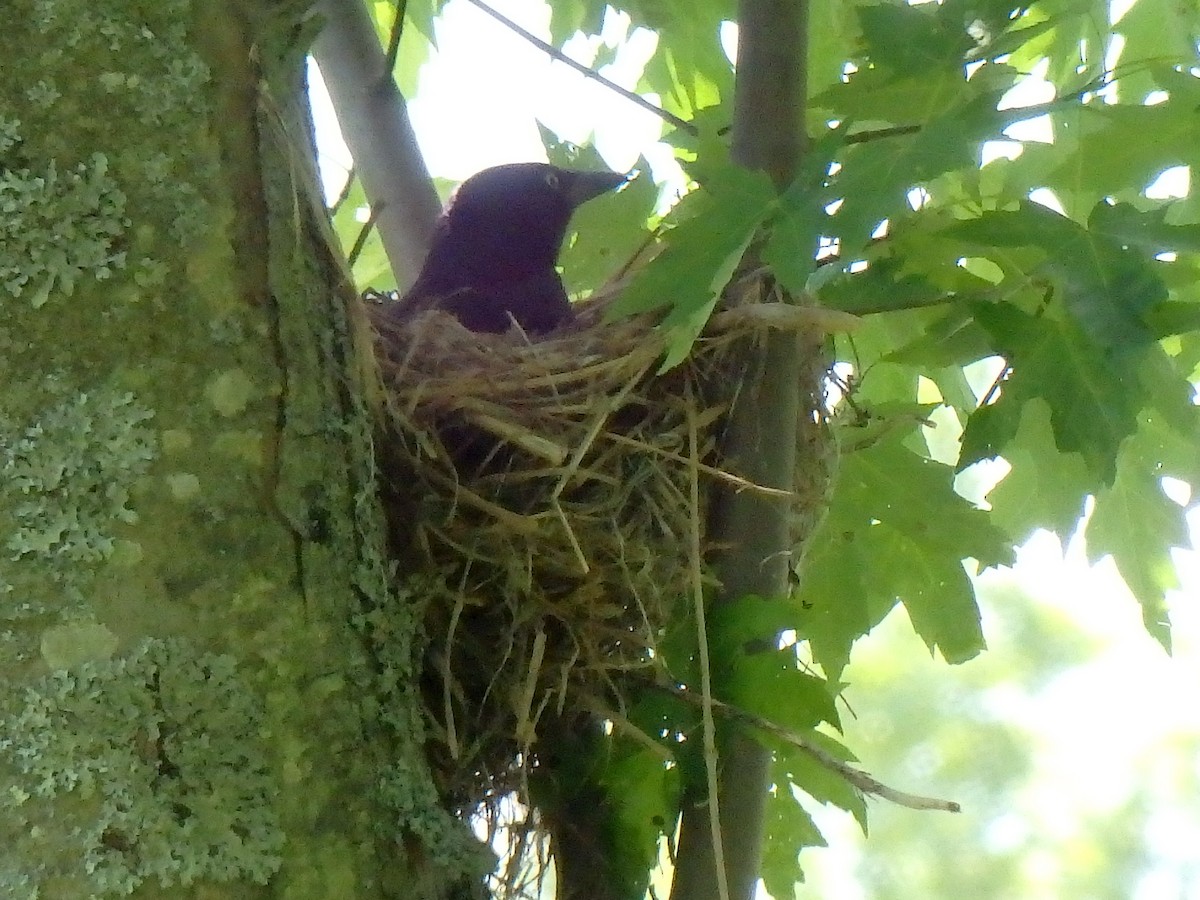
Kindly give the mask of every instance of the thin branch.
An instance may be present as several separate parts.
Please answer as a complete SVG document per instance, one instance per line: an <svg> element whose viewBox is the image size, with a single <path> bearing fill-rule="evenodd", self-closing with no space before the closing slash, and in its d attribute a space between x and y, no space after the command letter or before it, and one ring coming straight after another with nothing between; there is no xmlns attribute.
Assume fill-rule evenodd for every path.
<svg viewBox="0 0 1200 900"><path fill-rule="evenodd" d="M687 416L689 459L689 502L691 507L689 553L694 611L696 622L699 672L700 670L704 754L707 780L709 821L719 900L729 900L729 889L724 856L719 801L718 751L716 744L716 729L713 714L714 705L705 614L700 523L698 444L695 410L689 385L687 393Z"/></svg>
<svg viewBox="0 0 1200 900"><path fill-rule="evenodd" d="M1053 112L1083 98L1085 94L1097 91L1108 85L1106 75L1115 74L1115 69L1101 74L1072 91L1042 103L1010 108L1002 111L1011 113L1013 123ZM845 145L859 144L894 137L904 136L919 133L927 123L921 124L913 123L866 130L846 135L843 141Z"/></svg>
<svg viewBox="0 0 1200 900"><path fill-rule="evenodd" d="M385 69L390 72L394 71L403 30L407 7L407 0L399 0L385 58ZM348 255L348 262L352 268L376 224L376 208L370 207L369 216ZM346 180L341 192L330 208L331 214L335 214L349 198L355 188L357 173L353 163L346 174Z"/></svg>
<svg viewBox="0 0 1200 900"><path fill-rule="evenodd" d="M388 72L394 72L399 52L399 46L403 33L407 12L407 0L398 0L392 29L389 38L389 42L385 54L385 67Z"/></svg>
<svg viewBox="0 0 1200 900"><path fill-rule="evenodd" d="M347 254L348 265L353 268L366 243L375 227L378 208L372 205L369 209L369 216L356 238L354 243Z"/></svg>
<svg viewBox="0 0 1200 900"><path fill-rule="evenodd" d="M670 685L655 684L654 686L695 705L710 703L714 709L774 736L796 747L811 756L822 766L836 773L865 795L879 797L910 809L955 812L961 812L961 806L958 802L909 793L890 787L867 773L835 757L812 740L755 714L715 698L701 698L686 689Z"/></svg>
<svg viewBox="0 0 1200 900"><path fill-rule="evenodd" d="M346 179L341 191L335 201L329 206L330 216L336 215L343 205L349 198L354 189L356 177L356 172L353 165L347 170Z"/></svg>
<svg viewBox="0 0 1200 900"><path fill-rule="evenodd" d="M991 404L998 394L1003 384L1013 374L1013 367L1006 361L1005 365L1002 367L996 377L980 399L978 405L979 409L985 407Z"/></svg>
<svg viewBox="0 0 1200 900"><path fill-rule="evenodd" d="M635 92L627 89L606 78L591 68L572 59L551 44L543 40L480 0L468 0L475 6L553 58L567 65L589 78L594 80L632 102L658 116L678 128L694 135L698 133L697 126L654 104Z"/></svg>
<svg viewBox="0 0 1200 900"><path fill-rule="evenodd" d="M924 126L917 124L893 126L879 129L867 130L850 134L845 137L843 143L847 145L863 143L881 139L918 133Z"/></svg>

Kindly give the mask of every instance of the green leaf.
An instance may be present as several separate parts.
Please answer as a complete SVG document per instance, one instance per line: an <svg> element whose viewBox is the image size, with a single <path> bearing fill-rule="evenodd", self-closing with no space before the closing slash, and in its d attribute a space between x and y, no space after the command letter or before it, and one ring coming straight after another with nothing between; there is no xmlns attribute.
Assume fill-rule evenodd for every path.
<svg viewBox="0 0 1200 900"><path fill-rule="evenodd" d="M1200 330L1200 304L1194 302L1172 301L1165 301L1149 312L1146 317L1147 326L1156 339Z"/></svg>
<svg viewBox="0 0 1200 900"><path fill-rule="evenodd" d="M1154 85L1145 83L1146 71L1141 67L1147 63L1162 65L1164 60L1182 60L1195 57L1194 36L1200 32L1200 9L1195 4L1179 3L1174 0L1137 0L1115 25L1115 30L1123 36L1125 41L1120 58L1122 71L1119 76L1122 94L1129 90L1128 96L1141 97Z"/></svg>
<svg viewBox="0 0 1200 900"><path fill-rule="evenodd" d="M850 59L861 42L860 22L857 9L853 5L835 0L814 0L809 6L808 30L809 34L808 61L810 91L814 95L827 87L841 82L844 75L846 59Z"/></svg>
<svg viewBox="0 0 1200 900"><path fill-rule="evenodd" d="M988 514L954 492L954 468L912 452L903 444L903 434L885 434L875 445L858 451L843 460L836 489L835 502L845 504L859 522L872 531L880 527L907 536L926 553L959 561L968 557L976 558L983 567L1011 562L1011 548L1006 537L990 523Z"/></svg>
<svg viewBox="0 0 1200 900"><path fill-rule="evenodd" d="M821 298L825 306L859 315L915 308L926 305L940 296L934 285L923 275L904 271L902 262L894 258L884 258L873 263L862 272L849 275L832 282L821 291Z"/></svg>
<svg viewBox="0 0 1200 900"><path fill-rule="evenodd" d="M626 0L620 8L631 16L634 26L643 26L661 35L659 48L646 66L644 77L647 88L660 95L666 108L688 119L694 111L717 102L723 96L732 96L732 65L725 56L719 42L719 30L722 22L736 19L736 7L730 0Z"/></svg>
<svg viewBox="0 0 1200 900"><path fill-rule="evenodd" d="M650 164L642 157L634 168L638 174L619 190L606 193L583 204L573 214L559 259L563 280L569 294L575 296L597 289L624 267L646 240L648 223L658 199L658 188L649 176ZM560 139L545 125L537 123L549 163L566 168L603 172L608 167L593 145L577 145Z"/></svg>
<svg viewBox="0 0 1200 900"><path fill-rule="evenodd" d="M1010 304L977 305L976 316L1012 369L996 401L979 409L969 418L962 441L959 469L982 459L1001 455L1018 430L1024 405L1033 398L1040 398L1048 405L1056 445L1060 451L1080 453L1094 479L1112 482L1119 445L1136 428L1136 415L1142 403L1136 368L1138 356L1135 352L1116 353L1099 348L1070 321L1031 316Z"/></svg>
<svg viewBox="0 0 1200 900"><path fill-rule="evenodd" d="M773 646L779 634L796 627L800 608L793 597L765 598L753 595L747 595L736 599L714 605L707 615L708 642L712 654L718 659L732 662L742 654L746 645L755 644Z"/></svg>
<svg viewBox="0 0 1200 900"><path fill-rule="evenodd" d="M1018 429L1004 449L1004 457L1012 469L988 495L993 521L1007 532L1015 543L1023 543L1036 529L1045 528L1055 533L1065 541L1074 531L1083 512L1086 497L1097 485L1079 453L1062 453L1056 447L1051 424L1051 410L1041 398L1033 398L1025 404Z"/></svg>
<svg viewBox="0 0 1200 900"><path fill-rule="evenodd" d="M404 6L406 31L410 26L431 44L435 45L436 39L434 20L441 12L445 0L407 0ZM381 39L386 40L386 29L390 29L392 20L395 14L396 4L382 0L374 0L371 7L377 30L380 34Z"/></svg>
<svg viewBox="0 0 1200 900"><path fill-rule="evenodd" d="M800 670L794 647L784 649L741 653L733 664L714 674L714 691L724 700L736 707L782 727L798 732L807 730L822 722L827 722L837 727L840 723L834 701L834 694L827 681Z"/></svg>
<svg viewBox="0 0 1200 900"><path fill-rule="evenodd" d="M1166 168L1195 161L1195 137L1194 104L1184 98L1174 97L1154 106L1094 103L1074 106L1056 116L1056 141L1061 140L1074 152L1061 151L1053 156L1059 163L1049 174L1050 183L1068 185L1078 191L1086 191L1096 199L1124 191L1139 193Z"/></svg>
<svg viewBox="0 0 1200 900"><path fill-rule="evenodd" d="M603 195L585 203L574 214L564 250L560 255L564 283L571 295L599 287L623 269L646 240L648 219L653 213L658 193L657 188L649 176L649 167L643 159L638 167L640 173L619 191Z"/></svg>
<svg viewBox="0 0 1200 900"><path fill-rule="evenodd" d="M1124 247L1134 247L1151 256L1169 251L1200 252L1200 225L1190 224L1170 224L1166 220L1174 204L1166 204L1143 212L1129 203L1111 203L1103 202L1096 205L1089 219L1088 229L1092 234L1101 235Z"/></svg>
<svg viewBox="0 0 1200 900"><path fill-rule="evenodd" d="M854 256L865 246L881 221L911 215L908 193L915 186L927 184L945 173L975 167L980 143L1001 138L1004 127L1029 115L1016 109L997 110L996 106L1013 78L1003 67L988 67L996 70L996 78L980 77L961 85L956 97L938 97L939 83L935 80L927 84L915 83L912 89L922 98L903 108L912 111L899 124L920 126L915 133L888 136L847 146L840 157L841 169L831 178L830 199L839 198L843 203L830 218L826 230L841 240L844 253ZM827 94L835 115L853 115L839 109L837 89Z"/></svg>
<svg viewBox="0 0 1200 900"><path fill-rule="evenodd" d="M858 11L866 53L871 61L894 71L906 73L921 73L960 67L974 43L966 33L963 22L948 22L932 4L922 6L880 4L861 7Z"/></svg>
<svg viewBox="0 0 1200 900"><path fill-rule="evenodd" d="M836 527L827 520L811 539L806 555L803 577L799 592L805 612L801 620L801 633L808 642L814 657L829 678L836 679L848 663L853 644L879 623L895 604L895 599L869 596L865 578L868 567L879 562L869 556L869 550L861 540L857 529Z"/></svg>
<svg viewBox="0 0 1200 900"><path fill-rule="evenodd" d="M772 223L762 254L763 261L769 265L784 286L790 291L798 294L804 291L815 265L814 260L825 217L819 187L819 176L812 171L812 155L807 158L804 173L780 196L777 215ZM829 165L823 160L822 167Z"/></svg>
<svg viewBox="0 0 1200 900"><path fill-rule="evenodd" d="M434 40L433 21L434 12L432 0L410 0L402 7L405 16L392 74L403 96L410 97L417 95L420 68L428 61ZM389 43L397 9L397 3L374 0L370 6L376 30L382 46L386 50Z"/></svg>
<svg viewBox="0 0 1200 900"><path fill-rule="evenodd" d="M948 364L941 367L927 370L927 377L934 383L942 397L944 404L958 414L956 417L960 425L977 406L978 398L962 367L954 364ZM959 448L957 434L953 438L953 456L949 458L956 462ZM942 457L935 455L935 458L948 461ZM927 443L931 433L927 432Z"/></svg>
<svg viewBox="0 0 1200 900"><path fill-rule="evenodd" d="M876 443L846 456L841 463L829 513L812 541L799 594L806 610L802 630L828 677L838 678L852 642L880 622L899 600L905 604L915 630L931 649L937 648L948 661L957 662L970 658L983 648L977 605L961 561L972 557L985 566L1012 561L1011 541L990 520L988 514L955 493L953 468L915 454L905 444L905 433L884 433Z"/></svg>
<svg viewBox="0 0 1200 900"><path fill-rule="evenodd" d="M606 842L611 849L610 862L623 879L622 896L639 897L645 893L650 871L657 862L659 838L674 826L680 803L680 785L678 769L668 766L665 754L657 753L630 738L624 737L614 741L614 749L599 772L598 777L608 801L610 813L605 823Z"/></svg>
<svg viewBox="0 0 1200 900"><path fill-rule="evenodd" d="M657 742L670 754L675 754L679 746L676 739L678 734L687 734L701 727L701 712L697 705L665 691L655 689L639 690L628 699L632 701L626 711L626 720L645 735ZM679 674L672 668L672 676Z"/></svg>
<svg viewBox="0 0 1200 900"><path fill-rule="evenodd" d="M829 201L826 189L829 171L843 144L843 134L837 130L810 141L793 182L779 197L777 211L762 256L788 290L798 294L812 288L811 277L816 267L816 256L827 221L825 207Z"/></svg>
<svg viewBox="0 0 1200 900"><path fill-rule="evenodd" d="M725 286L718 275L729 270L729 257L740 252L774 205L775 196L767 175L727 165L699 189L686 196L674 209L667 224L672 225L663 240L664 250L637 273L628 287L614 303L610 314L615 317L650 311L667 306L673 309L695 309L710 301Z"/></svg>
<svg viewBox="0 0 1200 900"><path fill-rule="evenodd" d="M864 796L840 775L818 762L812 755L797 747L787 745L777 750L778 770L782 773L778 781L784 784L789 782L819 802L831 804L852 814L865 833L867 828L867 810ZM813 731L803 735L821 750L840 762L851 763L855 761L855 755L838 740L821 731Z"/></svg>
<svg viewBox="0 0 1200 900"><path fill-rule="evenodd" d="M396 280L377 230L373 228L354 263L353 272L355 283L360 289L371 288L378 290L390 290L396 288ZM358 219L359 210L368 205L360 181L356 178L345 198L333 217L333 227L344 252L354 246L366 224Z"/></svg>
<svg viewBox="0 0 1200 900"><path fill-rule="evenodd" d="M985 648L980 617L973 586L964 569L962 559L945 553L935 552L918 537L895 530L873 529L865 535L870 554L879 564L891 567L889 571L878 573L871 588L881 596L891 592L903 602L914 631L932 652L937 649L948 663L959 663L972 659Z"/></svg>
<svg viewBox="0 0 1200 900"><path fill-rule="evenodd" d="M804 880L799 863L799 853L806 847L824 847L829 845L808 813L792 794L790 783L775 786L767 801L761 877L768 892L775 898L794 897L796 883Z"/></svg>
<svg viewBox="0 0 1200 900"><path fill-rule="evenodd" d="M1169 651L1171 643L1166 594L1178 585L1171 549L1191 547L1188 527L1183 508L1166 496L1161 485L1161 475L1172 436L1163 432L1166 423L1154 418L1146 418L1136 435L1124 444L1118 465L1116 477L1111 486L1098 493L1086 533L1089 560L1093 563L1110 554L1120 574L1142 607L1143 622L1148 632Z"/></svg>
<svg viewBox="0 0 1200 900"><path fill-rule="evenodd" d="M1200 408L1196 402L1196 387L1190 377L1195 370L1195 364L1184 362L1181 370L1178 359L1161 350L1148 355L1141 369L1142 381L1148 403L1139 418L1137 441L1145 450L1146 459L1152 460L1155 474L1177 478L1195 486L1200 486L1200 454L1195 451L1200 445ZM1200 496L1194 493L1193 504Z"/></svg>
<svg viewBox="0 0 1200 900"><path fill-rule="evenodd" d="M1101 349L1145 344L1151 339L1141 314L1166 297L1166 288L1150 262L1100 232L1094 232L1038 204L1024 201L1016 210L994 211L950 227L946 232L990 249L998 246L1035 247L1043 254L1037 269L1060 285L1066 308ZM1103 202L1092 213L1097 221L1104 224L1112 214Z"/></svg>
<svg viewBox="0 0 1200 900"><path fill-rule="evenodd" d="M661 327L670 333L667 369L686 355L762 221L773 211L777 199L768 176L729 164L713 170L705 183L679 203L671 218L677 223L664 237L664 249L638 272L606 313L612 318L670 307Z"/></svg>
<svg viewBox="0 0 1200 900"><path fill-rule="evenodd" d="M813 98L814 107L832 112L856 124L855 131L869 131L884 125L911 125L931 118L958 104L971 93L960 72L948 71L925 75L899 74L880 69L866 69L856 73L846 82L840 81Z"/></svg>
<svg viewBox="0 0 1200 900"><path fill-rule="evenodd" d="M598 34L602 26L607 3L594 0L558 0L550 6L551 17L550 24L551 43L559 47L578 32L589 34Z"/></svg>
<svg viewBox="0 0 1200 900"><path fill-rule="evenodd" d="M961 373L961 366L993 355L990 337L975 319L967 303L960 303L951 308L947 313L931 321L923 334L884 357L886 361L921 367L925 370L955 368ZM970 407L973 411L976 404L972 393ZM963 408L961 403L951 403L959 408Z"/></svg>

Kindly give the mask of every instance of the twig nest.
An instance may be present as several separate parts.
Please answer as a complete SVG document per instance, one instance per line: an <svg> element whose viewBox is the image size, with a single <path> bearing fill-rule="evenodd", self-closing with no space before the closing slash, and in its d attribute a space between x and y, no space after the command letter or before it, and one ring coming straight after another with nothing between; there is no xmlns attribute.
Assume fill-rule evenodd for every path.
<svg viewBox="0 0 1200 900"><path fill-rule="evenodd" d="M647 317L601 324L598 304L589 305L575 328L532 342L520 334L473 334L444 312L430 311L398 324L376 307L371 311L382 392L381 461L402 577L422 578L429 646L424 687L433 740L443 745L442 789L452 801L469 808L514 786L518 757L527 762L541 713L619 707L623 675L657 666L655 647L677 603L688 602L696 576L686 549L715 482L753 488L718 466L718 437L739 376L729 348L769 327L797 327L764 321L744 306L716 318L685 363L660 376L663 341Z"/></svg>

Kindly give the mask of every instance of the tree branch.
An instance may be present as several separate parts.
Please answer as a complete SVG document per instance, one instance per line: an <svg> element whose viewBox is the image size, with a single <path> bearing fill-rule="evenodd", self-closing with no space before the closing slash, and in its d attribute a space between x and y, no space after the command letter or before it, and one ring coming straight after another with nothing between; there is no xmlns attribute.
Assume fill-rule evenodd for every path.
<svg viewBox="0 0 1200 900"><path fill-rule="evenodd" d="M957 813L962 811L959 802L909 793L890 787L864 771L832 755L813 740L753 713L714 698L696 696L695 692L672 685L653 685L691 704L699 706L709 703L712 708L728 718L740 721L752 727L763 731L801 750L812 757L823 767L836 773L864 795L879 797L910 809L942 811Z"/></svg>
<svg viewBox="0 0 1200 900"><path fill-rule="evenodd" d="M327 20L312 49L336 109L339 123L360 176L398 286L402 290L414 280L424 259L441 206L419 149L405 106L363 3L341 0L321 0L315 9Z"/></svg>
<svg viewBox="0 0 1200 900"><path fill-rule="evenodd" d="M806 91L807 0L740 0L738 11L739 36L731 158L744 167L766 171L780 191L792 182L806 141L803 127ZM761 866L766 802L771 781L771 751L755 740L752 732L736 729L721 746L720 827L716 834L708 819L709 798L694 789L684 798L672 900L719 900L718 846L731 898L749 900L754 896ZM780 489L793 488L801 412L801 382L806 376L801 338L794 332L771 332L746 348L740 396L731 411L722 449L734 472L757 484ZM750 492L719 495L710 515L708 532L714 545L726 548L712 562L722 586L715 603L729 604L749 595L777 597L786 593L791 562L793 504L790 499Z"/></svg>

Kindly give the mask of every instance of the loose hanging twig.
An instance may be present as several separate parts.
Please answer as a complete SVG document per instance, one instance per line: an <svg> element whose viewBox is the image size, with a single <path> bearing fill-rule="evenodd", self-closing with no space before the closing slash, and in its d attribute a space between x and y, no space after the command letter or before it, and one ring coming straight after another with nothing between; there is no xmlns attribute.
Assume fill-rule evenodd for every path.
<svg viewBox="0 0 1200 900"><path fill-rule="evenodd" d="M594 80L628 100L653 113L678 128L692 134L697 134L698 130L693 124L654 104L638 94L625 88L606 78L591 68L568 57L557 48L533 34L480 0L468 0L475 6L553 58L567 65L589 78Z"/></svg>
<svg viewBox="0 0 1200 900"><path fill-rule="evenodd" d="M713 715L714 703L705 616L705 601L703 587L699 492L698 443L694 403L689 385L685 395L687 403L688 447L691 464L689 468L689 504L691 509L690 524L689 558L692 580L692 589L697 633L698 659L702 692L701 703L703 727L703 741L707 780L709 816L714 863L719 900L730 900L722 838L719 799L718 753L716 745L715 724Z"/></svg>
<svg viewBox="0 0 1200 900"><path fill-rule="evenodd" d="M838 774L856 789L869 796L877 796L910 809L961 812L961 806L958 802L908 793L892 788L859 769L833 756L815 742L804 736L748 711L712 697L697 697L693 691L671 685L657 684L654 686L690 703L703 706L707 704L726 715L769 733L809 754L822 766Z"/></svg>

